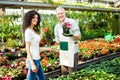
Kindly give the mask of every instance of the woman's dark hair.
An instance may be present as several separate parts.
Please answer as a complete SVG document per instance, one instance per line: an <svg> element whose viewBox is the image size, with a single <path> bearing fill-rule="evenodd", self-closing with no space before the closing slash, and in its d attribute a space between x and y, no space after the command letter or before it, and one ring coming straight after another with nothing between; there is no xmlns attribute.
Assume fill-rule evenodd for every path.
<svg viewBox="0 0 120 80"><path fill-rule="evenodd" d="M31 21L35 15L38 15L38 22L35 26L37 27L34 27L36 32L36 28L37 30L40 25L40 21L41 21L40 15L37 11L33 10L32 10L30 11L29 11L25 14L23 18L22 29L23 34L24 34L26 29L31 25Z"/></svg>

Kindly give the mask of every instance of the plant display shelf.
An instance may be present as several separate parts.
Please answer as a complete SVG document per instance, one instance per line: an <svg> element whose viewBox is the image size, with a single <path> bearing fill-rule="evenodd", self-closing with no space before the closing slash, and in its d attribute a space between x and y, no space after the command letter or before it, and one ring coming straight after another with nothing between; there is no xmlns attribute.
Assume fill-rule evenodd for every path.
<svg viewBox="0 0 120 80"><path fill-rule="evenodd" d="M99 63L99 62L107 60L112 59L116 57L119 57L120 56L120 52L116 52L109 54L99 57L89 60L82 62L78 63L78 70L85 67L89 66L91 64ZM58 69L47 73L45 73L46 78L48 79L49 78L56 77L61 75L61 71L62 70Z"/></svg>
<svg viewBox="0 0 120 80"><path fill-rule="evenodd" d="M22 2L18 1L0 1L0 7L3 8L19 8L23 7L25 9L42 9L46 10L44 9L49 10L50 9L51 10L55 10L55 9L58 5L51 4L47 4L36 2L24 2L20 1ZM79 6L67 5L62 5L66 10L79 11L88 11L103 12L116 12L120 13L120 9L116 8L115 9L103 8L95 8L83 6Z"/></svg>

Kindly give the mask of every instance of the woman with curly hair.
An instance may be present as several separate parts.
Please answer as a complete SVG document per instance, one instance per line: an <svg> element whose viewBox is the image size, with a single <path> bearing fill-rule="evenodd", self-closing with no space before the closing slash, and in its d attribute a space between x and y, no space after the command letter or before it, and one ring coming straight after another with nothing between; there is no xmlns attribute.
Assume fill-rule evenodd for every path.
<svg viewBox="0 0 120 80"><path fill-rule="evenodd" d="M39 28L41 18L40 20L40 16L38 12L34 10L30 10L32 11L29 11L25 14L23 18L22 29L25 39L25 46L27 54L26 65L26 66L28 69L28 71L27 80L35 80L37 77L37 80L45 80L45 78L43 70L40 62L40 59L39 52L40 54L39 49L39 42L40 42L42 38L44 33L43 29L41 29L41 31L40 35L38 34L36 30Z"/></svg>

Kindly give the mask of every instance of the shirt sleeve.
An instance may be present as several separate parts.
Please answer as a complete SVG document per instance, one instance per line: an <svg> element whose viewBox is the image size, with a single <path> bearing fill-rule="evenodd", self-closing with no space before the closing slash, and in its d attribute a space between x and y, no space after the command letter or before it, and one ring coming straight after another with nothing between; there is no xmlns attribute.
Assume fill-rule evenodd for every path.
<svg viewBox="0 0 120 80"><path fill-rule="evenodd" d="M71 29L73 33L73 34L77 34L81 35L81 34L77 21L73 20L73 23Z"/></svg>
<svg viewBox="0 0 120 80"><path fill-rule="evenodd" d="M54 29L55 41L58 42L59 42L59 37L57 29L57 24Z"/></svg>
<svg viewBox="0 0 120 80"><path fill-rule="evenodd" d="M30 31L31 30L26 29L25 34L25 41L27 42L31 42L32 40L32 35Z"/></svg>

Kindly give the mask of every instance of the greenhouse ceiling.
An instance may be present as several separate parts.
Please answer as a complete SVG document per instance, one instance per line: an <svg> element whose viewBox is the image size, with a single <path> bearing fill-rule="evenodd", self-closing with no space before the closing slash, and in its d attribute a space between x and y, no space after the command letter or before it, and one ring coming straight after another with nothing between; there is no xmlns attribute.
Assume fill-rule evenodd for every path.
<svg viewBox="0 0 120 80"><path fill-rule="evenodd" d="M120 0L87 0L93 2L97 2L109 4L113 6L114 7L119 7L120 5Z"/></svg>
<svg viewBox="0 0 120 80"><path fill-rule="evenodd" d="M120 0L67 0L65 0L69 2L67 3L70 3L70 1L74 2L74 3L68 4L65 2L61 2L61 5L60 3L60 2L56 2L60 4L56 4L52 3L54 4L47 2L49 3L45 3L35 2L35 0L29 0L29 1L28 3L27 0L0 0L0 8L19 8L23 7L25 9L29 8L30 10L30 8L43 9L54 9L57 7L55 6L62 5L64 8L65 8L69 10L69 9L72 10L76 10L87 11L85 10L90 11L96 11L111 12L116 12L116 11L120 12L120 8L119 10L118 8L120 5ZM106 10L106 7L102 8L104 7L97 7L99 6L92 8L94 7L90 6L92 3L97 4L101 6L100 2L101 3L105 3L103 4L106 5L108 4L112 5L113 8L111 8L111 7ZM87 4L81 5L81 3L84 3L87 2ZM73 4L75 3L75 2L77 1L77 6ZM62 1L64 0L60 0L58 1ZM42 1L44 1L44 0L40 0ZM32 1L33 2L29 2L31 1ZM39 0L37 0L39 1L41 1ZM117 11L116 9L117 8Z"/></svg>

